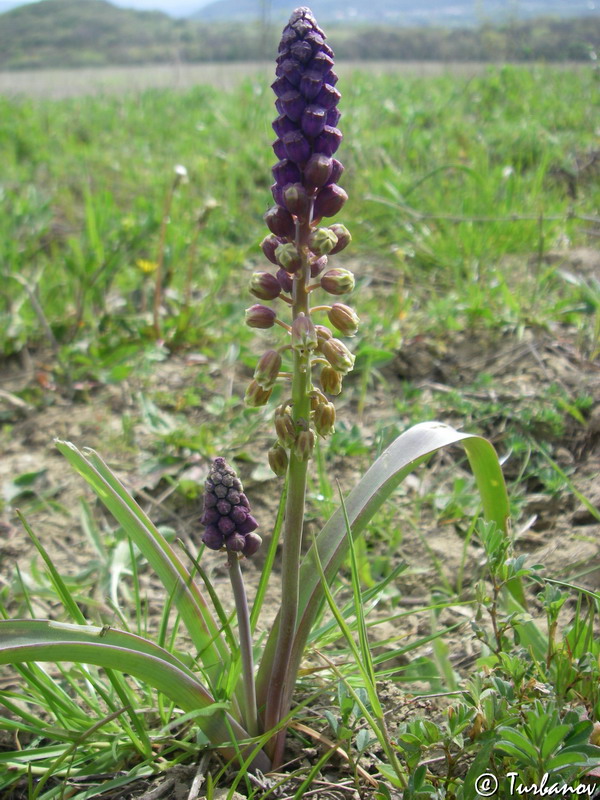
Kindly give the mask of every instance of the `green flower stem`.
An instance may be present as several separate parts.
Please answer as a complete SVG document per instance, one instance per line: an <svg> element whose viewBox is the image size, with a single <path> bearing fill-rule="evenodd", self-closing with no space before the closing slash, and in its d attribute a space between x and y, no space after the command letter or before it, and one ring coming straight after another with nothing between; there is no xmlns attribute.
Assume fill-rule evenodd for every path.
<svg viewBox="0 0 600 800"><path fill-rule="evenodd" d="M298 610L299 582L299 567L301 552L307 479L308 461L299 459L292 448L290 453L288 471L288 491L286 504L282 558L282 575L280 625L276 651L270 677L265 716L265 730L274 729L287 712L285 699L288 695L290 654L292 650ZM310 359L298 351L294 351L292 387L292 417L298 428L307 428L310 418L310 393L312 389ZM307 287L310 270L307 244L310 233L309 219L312 214L312 208L307 221L298 221L296 227L296 246L302 257L302 266L294 281L293 292L293 320L302 313L308 316L309 312ZM281 763L285 741L285 727L270 740L266 749L271 754L275 766Z"/></svg>
<svg viewBox="0 0 600 800"><path fill-rule="evenodd" d="M254 679L254 666L252 640L248 602L239 561L237 553L230 552L228 563L230 577L235 601L238 624L239 638L242 661L244 692L244 722L249 734L254 737L258 735L256 691Z"/></svg>

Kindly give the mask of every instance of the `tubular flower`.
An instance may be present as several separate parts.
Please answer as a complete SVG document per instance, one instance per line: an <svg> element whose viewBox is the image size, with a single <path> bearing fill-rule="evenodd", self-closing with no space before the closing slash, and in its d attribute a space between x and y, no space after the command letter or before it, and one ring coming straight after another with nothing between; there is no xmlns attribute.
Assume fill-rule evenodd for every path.
<svg viewBox="0 0 600 800"><path fill-rule="evenodd" d="M209 549L218 550L224 547L231 551L238 552L246 556L252 556L258 549L263 540L254 532L258 526L256 519L251 515L249 502L243 491L243 487L235 472L226 462L224 458L215 458L205 485L204 512L200 521L206 527L202 540Z"/></svg>

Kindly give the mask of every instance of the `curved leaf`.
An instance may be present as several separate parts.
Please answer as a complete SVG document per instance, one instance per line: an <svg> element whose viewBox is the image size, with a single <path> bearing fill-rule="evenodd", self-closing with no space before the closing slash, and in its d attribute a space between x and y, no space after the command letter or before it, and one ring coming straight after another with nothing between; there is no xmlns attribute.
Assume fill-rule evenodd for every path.
<svg viewBox="0 0 600 800"><path fill-rule="evenodd" d="M92 664L130 674L152 686L170 698L185 712L206 709L203 732L215 746L219 746L227 759L239 756L239 750L232 744L221 746L234 738L237 742L249 738L247 732L224 709L223 704L217 703L207 690L187 667L174 656L159 646L133 634L96 627L53 622L44 620L1 620L0 625L0 664L14 664L31 661L66 661ZM253 766L265 771L269 769L269 760L260 752L253 761Z"/></svg>
<svg viewBox="0 0 600 800"><path fill-rule="evenodd" d="M405 477L439 449L460 443L465 449L481 498L485 517L496 522L500 529L508 533L509 504L503 474L494 448L486 439L472 434L457 431L446 424L434 421L421 423L401 434L377 459L346 498L345 505L353 537L359 536L377 511ZM297 626L291 661L288 694L292 691L295 677L312 624L324 595L313 554L315 545L327 579L331 581L341 566L348 549L346 525L342 508L338 508L324 526L302 561L300 569L300 590ZM257 678L259 703L264 703L268 690L272 662L277 640L279 625L276 619L268 638Z"/></svg>
<svg viewBox="0 0 600 800"><path fill-rule="evenodd" d="M172 597L193 642L208 673L217 682L224 665L230 661L230 653L211 614L206 601L184 565L170 545L94 450L86 450L84 455L72 443L56 439L56 446L78 473L85 479L145 557L162 582L168 595Z"/></svg>

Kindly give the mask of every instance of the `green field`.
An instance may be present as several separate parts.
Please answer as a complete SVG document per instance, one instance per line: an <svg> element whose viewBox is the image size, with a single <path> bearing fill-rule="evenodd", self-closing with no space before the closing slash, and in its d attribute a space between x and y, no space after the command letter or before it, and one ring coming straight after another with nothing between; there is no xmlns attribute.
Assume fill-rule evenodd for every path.
<svg viewBox="0 0 600 800"><path fill-rule="evenodd" d="M6 355L43 338L39 322L14 275L35 283L46 318L61 344L95 333L100 322L115 334L121 322L137 311L132 295L147 288L148 277L134 267L137 259L155 259L164 197L178 163L188 168L189 182L177 191L167 232L165 257L176 296L168 324L176 326L189 268L194 288L203 283L184 337L191 347L212 328L217 293L225 301L227 318L247 301L236 289L261 259L258 243L265 232L261 217L270 203L272 93L260 82L247 82L230 91L200 85L187 92L155 90L132 96L75 97L58 102L1 99L2 213L1 260L5 290L0 344ZM573 71L506 66L466 79L449 75L423 79L396 74L373 77L356 72L344 75L342 158L347 169L343 182L351 198L343 215L355 238L351 258L364 262L365 282L375 281L380 265L411 293L394 293L387 317L398 315L397 303L407 303L404 329L386 331L380 344L389 348L426 327L461 326L478 315L493 325L522 322L534 312L541 324L556 314L556 292L540 291L535 310L508 273L518 258L522 266L532 254L586 243L585 223L575 217L595 214L599 195L593 169L581 170L597 146L596 96L599 76L592 68ZM195 235L197 215L208 201L216 204L199 237ZM125 303L104 319L107 302L117 294ZM230 327L225 336L238 341L240 333ZM519 275L527 284L534 276Z"/></svg>
<svg viewBox="0 0 600 800"><path fill-rule="evenodd" d="M435 418L489 437L506 463L516 539L508 555L528 559L523 575L529 607L517 613L493 547L475 521L480 510L469 471L454 456L436 459L369 526L365 543L357 546L358 574L374 610L369 634L380 643L378 673L390 709L388 723L408 780L403 797L470 800L477 771L518 772L523 781L537 782L551 763L562 783L582 779L599 757L588 741L600 713L598 686L598 493L600 306L600 156L597 69L505 65L431 74L379 69L368 72L340 65L343 186L350 197L339 218L352 232L353 242L334 262L353 270L358 281L350 302L361 318L355 370L345 381L335 433L319 450L309 489L309 523L325 519L338 497L337 476L345 490L391 439L411 424ZM94 625L112 624L117 612L103 604L114 569L130 592L115 624L157 631L162 609L138 602L147 565L122 548L122 533L74 488L49 446L53 434L94 447L124 475L172 537L193 535L204 466L217 454L236 459L270 530L281 490L265 463L278 396L263 410L244 408L243 391L271 334L244 326L244 309L256 301L246 290L252 271L268 268L260 248L271 195L273 97L264 66L237 82L221 67L208 83L188 87L183 73L169 86L139 91L129 70L130 85L92 71L71 93L55 78L24 76L18 97L0 96L0 441L5 452L0 521L17 527L16 508L21 508L68 575L68 586ZM70 706L42 707L48 687L36 672L21 673L31 691L0 683L1 728L14 732L0 741L0 790L31 799L27 756L13 748L19 730L33 753L35 779L51 770L39 800L59 798L67 774L77 800L89 797L83 775L116 773L147 781L196 754L194 726L183 728L180 740L165 727L144 753L130 725L111 718L104 729L87 732L90 719L69 721ZM399 798L397 784L350 693L361 684L340 634L323 623L310 647L333 654L339 671L307 670L298 699L321 693L297 718L323 732L323 741L296 730L299 752L313 760L294 767L285 796L303 796L305 778L323 779L317 763L328 739L348 752L340 775L366 797ZM0 609L4 615L69 617L58 607L56 584L44 574L22 534L15 534L21 574L9 552L0 565ZM132 690L153 725L168 720L169 703L132 683ZM91 695L80 674L64 671L65 693L85 704ZM102 565L78 547L82 530L103 542ZM159 263L164 280L159 332L152 312ZM94 721L123 702L107 693L92 711ZM394 694L400 685L419 697L409 709ZM401 557L410 565L405 577L390 579ZM71 772L54 764L67 747ZM340 604L352 597L345 571ZM366 784L359 762L381 785ZM250 797L263 797L256 785L245 784ZM48 100L57 87L69 97ZM442 701L418 700L431 692Z"/></svg>

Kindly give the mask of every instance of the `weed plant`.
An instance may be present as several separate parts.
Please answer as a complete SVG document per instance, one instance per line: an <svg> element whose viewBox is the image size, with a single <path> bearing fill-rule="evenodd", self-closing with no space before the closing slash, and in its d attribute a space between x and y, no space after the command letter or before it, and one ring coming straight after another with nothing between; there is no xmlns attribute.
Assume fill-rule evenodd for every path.
<svg viewBox="0 0 600 800"><path fill-rule="evenodd" d="M344 182L349 198L345 216L357 242L359 333L355 310L336 300L355 286L346 254L349 232L342 224L327 226L320 220L337 214L347 194L329 181L340 176L331 133L319 149L318 111L302 124L312 152L296 157L290 129L276 132L287 150L275 170L274 208L265 215L272 233L262 250L276 269L262 273L253 248L268 192L270 159L255 143L267 139L269 113L266 91L249 84L226 97L202 87L187 95L145 93L137 102L106 97L37 108L22 101L5 117L10 158L2 197L7 321L1 332L6 353L46 341L56 356L56 378L74 393L84 378L118 382L177 348L201 348L207 358L232 363L236 357L256 371L246 394L248 405L275 411L276 442L269 455L272 469L283 478L279 513L252 606L246 597L239 555L253 557L261 540L238 478L221 457L214 460L205 497L204 544L224 553L235 597L235 616L225 609L198 553L181 552L168 532L157 528L96 452L56 442L70 464L90 485L120 526L123 537L107 548L89 507L84 504L84 527L97 552L96 574L83 585L60 576L41 541L22 514L20 518L46 565L36 588L16 571L16 593L29 618L8 620L9 592L1 593L0 662L14 665L2 690L3 726L25 748L9 746L0 754L0 790L22 787L29 798L75 797L78 800L117 791L167 768L194 761L198 778L207 772L206 750L220 756L206 780L206 797L220 784L266 798L280 789L297 798L319 786L321 771L331 759L343 759L342 787L383 798L475 798L481 788L480 775L497 781L499 794L511 794L514 782L590 788L582 780L598 765L598 593L543 578L539 568L514 555L509 527L509 503L498 459L489 441L438 422L420 422L389 442L383 435L380 455L345 498L331 484L317 436L344 455L366 452L358 427L347 422L334 432L336 396L356 357L314 315L325 314L340 335L355 336L362 412L372 375L400 345L410 326L459 328L464 325L516 326L533 320L540 325L564 313L583 327L597 313L597 286L563 285L556 274L534 277L552 289L524 298L510 290L502 266L509 257L526 251L542 254L549 241L577 240L583 217L590 216L598 190L573 164L593 144L592 93L596 74L501 68L459 87L450 77L426 83L387 78L374 85L359 73L347 82ZM376 532L391 550L395 534L377 512L403 479L436 451L461 443L472 469L483 519L474 507L466 538L476 537L486 565L465 601L461 577L446 583L420 611L431 617L430 632L406 643L400 635L381 653L371 649L370 630L385 621L401 628L410 612L391 613L385 620L373 618L373 609L397 592L403 564L371 570L363 538ZM206 453L230 443L237 430L246 443L260 424L260 411L230 410L235 433L190 436L147 397L140 401L147 423L171 447ZM388 683L428 683L430 692L443 692L450 702L433 718L413 714L406 722L392 715L382 698ZM450 664L443 610L464 603L480 653L466 683ZM252 332L239 323L246 303L240 291L240 264L248 264L255 304L245 314L250 328L272 328L277 318L285 344L267 350L255 368ZM161 578L166 603L156 639L148 635L139 571L149 567ZM283 531L281 610L266 638L256 637L258 623ZM313 540L304 541L306 494L319 492L323 509L336 509ZM304 745L320 743L312 766L283 769L287 745L292 735ZM459 480L440 505L450 517L473 501L474 490ZM107 623L95 611L84 589L98 581L110 599L114 618ZM276 85L279 114L299 124L307 101L298 112L291 89ZM35 593L46 592L62 606L51 621L34 619ZM393 291L383 313L373 287L394 258ZM538 586L546 627L536 624L527 611L525 586ZM292 19L305 23L328 71L328 50L306 9ZM565 626L559 626L563 606L573 598L577 609ZM312 304L317 291L334 294L334 305ZM529 118L528 93L538 93L537 118ZM342 268L321 261L344 249ZM128 585L132 609L123 608L121 583ZM445 309L444 321L424 322L433 310ZM568 196L564 171L575 180L576 196ZM318 660L318 667L301 669L304 653ZM433 298L419 288L419 280L435 288ZM336 91L329 91L329 111L336 109ZM213 400L220 415L229 399ZM347 558L347 584L338 580Z"/></svg>

